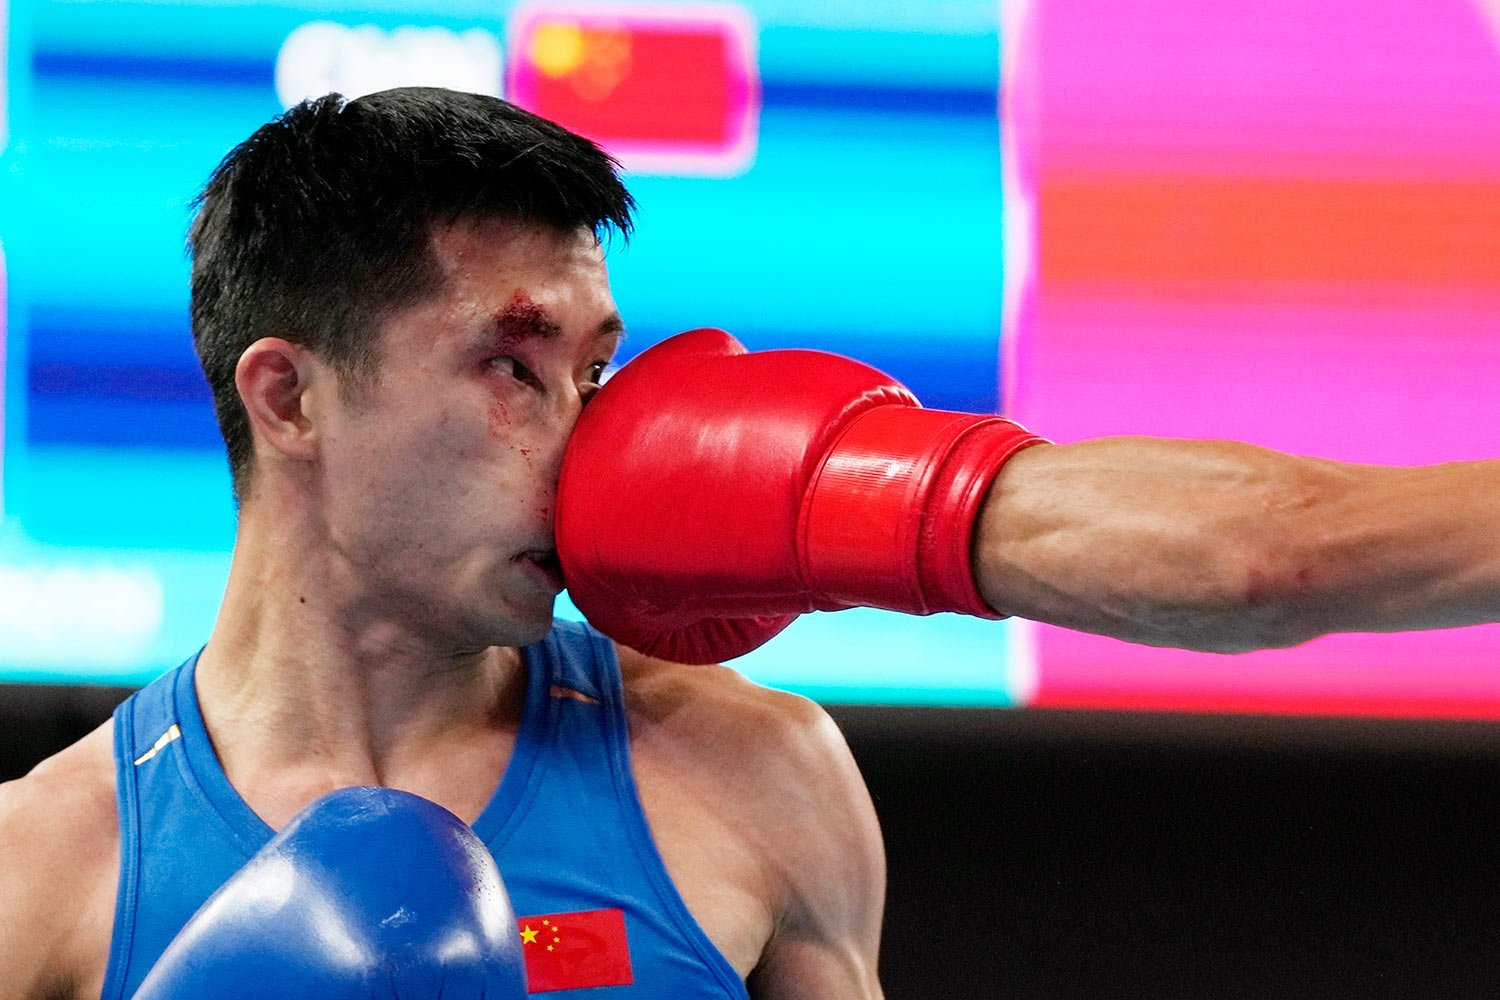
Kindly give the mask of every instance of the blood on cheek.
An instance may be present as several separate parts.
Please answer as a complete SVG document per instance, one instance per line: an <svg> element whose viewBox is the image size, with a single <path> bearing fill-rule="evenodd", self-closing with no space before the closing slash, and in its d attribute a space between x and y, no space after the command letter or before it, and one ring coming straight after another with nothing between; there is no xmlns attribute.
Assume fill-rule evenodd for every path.
<svg viewBox="0 0 1500 1000"><path fill-rule="evenodd" d="M492 436L504 438L510 435L513 424L510 408L505 401L497 399L491 402L488 422Z"/></svg>
<svg viewBox="0 0 1500 1000"><path fill-rule="evenodd" d="M488 425L491 436L503 444L513 453L521 457L528 467L532 467L534 456L537 450L535 446L521 443L516 440L518 433L518 422L513 411L513 404L505 400L496 398L490 404L488 416Z"/></svg>

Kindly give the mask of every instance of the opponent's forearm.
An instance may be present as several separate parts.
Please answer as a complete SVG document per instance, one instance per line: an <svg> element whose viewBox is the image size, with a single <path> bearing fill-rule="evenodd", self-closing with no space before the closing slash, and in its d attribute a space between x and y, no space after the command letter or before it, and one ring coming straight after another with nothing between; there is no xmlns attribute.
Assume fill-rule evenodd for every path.
<svg viewBox="0 0 1500 1000"><path fill-rule="evenodd" d="M996 610L1143 643L1228 651L1291 645L1328 632L1440 628L1500 619L1500 462L1465 463L1419 468L1358 466L1292 456L1237 443L1115 437L1070 445L1032 448L1011 460L995 483L976 527L973 561L981 593Z"/></svg>

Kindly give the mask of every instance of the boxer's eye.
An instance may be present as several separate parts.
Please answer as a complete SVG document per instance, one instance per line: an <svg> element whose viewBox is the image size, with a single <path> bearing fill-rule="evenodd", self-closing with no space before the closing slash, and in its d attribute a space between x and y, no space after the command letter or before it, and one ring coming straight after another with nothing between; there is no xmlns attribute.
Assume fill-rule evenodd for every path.
<svg viewBox="0 0 1500 1000"><path fill-rule="evenodd" d="M614 363L601 361L594 364L588 369L587 384L597 387L601 387L618 371L620 366Z"/></svg>
<svg viewBox="0 0 1500 1000"><path fill-rule="evenodd" d="M514 357L507 355L502 355L491 359L488 364L491 370L509 378L540 390L542 386L540 379L529 369Z"/></svg>
<svg viewBox="0 0 1500 1000"><path fill-rule="evenodd" d="M597 362L587 370L586 377L580 388L581 397L585 405L589 403L605 382L617 371L619 366L612 363L602 362Z"/></svg>

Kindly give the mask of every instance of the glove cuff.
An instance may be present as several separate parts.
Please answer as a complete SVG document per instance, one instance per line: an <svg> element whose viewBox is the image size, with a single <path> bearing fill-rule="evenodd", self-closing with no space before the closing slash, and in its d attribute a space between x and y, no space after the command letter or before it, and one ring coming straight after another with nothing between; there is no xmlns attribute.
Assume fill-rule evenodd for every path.
<svg viewBox="0 0 1500 1000"><path fill-rule="evenodd" d="M798 553L804 584L832 606L873 606L913 614L953 611L992 619L1005 617L988 607L978 593L971 562L972 529L987 491L1004 462L1021 449L1044 440L1005 418L892 405L875 407L853 420L830 448L810 481L801 509Z"/></svg>

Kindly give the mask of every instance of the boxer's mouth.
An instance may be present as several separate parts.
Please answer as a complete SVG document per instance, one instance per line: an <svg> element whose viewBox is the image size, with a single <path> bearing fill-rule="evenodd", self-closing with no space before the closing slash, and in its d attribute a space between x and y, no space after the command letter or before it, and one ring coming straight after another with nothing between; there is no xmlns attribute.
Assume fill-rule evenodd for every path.
<svg viewBox="0 0 1500 1000"><path fill-rule="evenodd" d="M561 591L564 587L560 563L556 551L551 549L544 550L528 550L522 553L520 558L537 568L548 580L556 590Z"/></svg>

